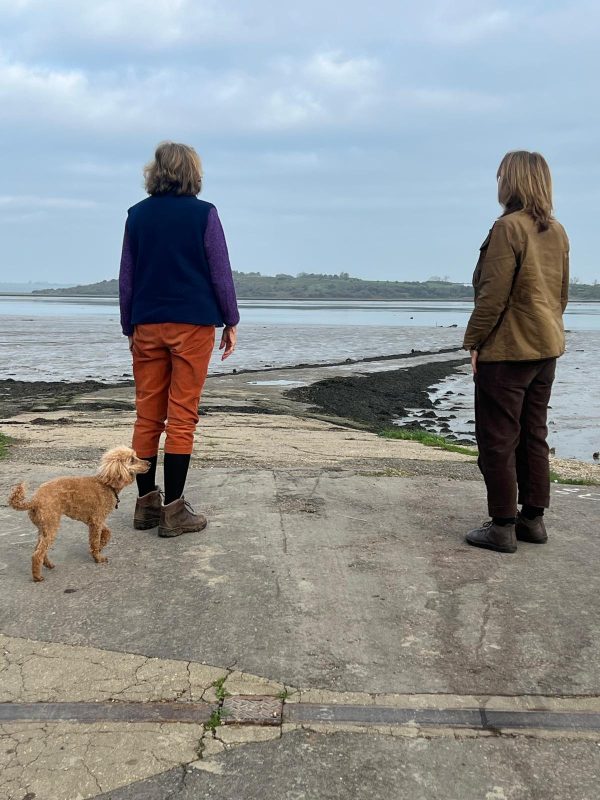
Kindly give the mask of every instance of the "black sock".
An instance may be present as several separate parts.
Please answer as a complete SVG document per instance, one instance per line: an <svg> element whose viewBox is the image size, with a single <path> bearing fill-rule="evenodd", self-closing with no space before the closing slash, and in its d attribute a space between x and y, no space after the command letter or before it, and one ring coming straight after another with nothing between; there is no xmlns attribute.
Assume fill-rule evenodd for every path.
<svg viewBox="0 0 600 800"><path fill-rule="evenodd" d="M516 520L515 521L515 517L510 517L506 518L502 517L493 517L492 520L494 524L501 526L514 525Z"/></svg>
<svg viewBox="0 0 600 800"><path fill-rule="evenodd" d="M165 505L175 501L181 497L184 489L191 456L190 454L177 454L165 453L164 458Z"/></svg>
<svg viewBox="0 0 600 800"><path fill-rule="evenodd" d="M521 512L521 515L527 519L532 520L537 517L544 515L544 507L535 507L527 504L523 504Z"/></svg>
<svg viewBox="0 0 600 800"><path fill-rule="evenodd" d="M156 474L157 460L158 456L156 455L149 457L145 457L143 460L149 461L151 465L150 470L143 474L136 475L136 479L139 496L142 497L155 489L156 483Z"/></svg>

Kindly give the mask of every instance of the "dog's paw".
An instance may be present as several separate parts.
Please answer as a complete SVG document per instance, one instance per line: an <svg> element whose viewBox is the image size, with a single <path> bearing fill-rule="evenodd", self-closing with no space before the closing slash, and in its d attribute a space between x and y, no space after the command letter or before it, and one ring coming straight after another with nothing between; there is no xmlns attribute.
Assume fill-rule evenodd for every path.
<svg viewBox="0 0 600 800"><path fill-rule="evenodd" d="M42 582L45 580L43 576L40 575L38 576L33 575L33 581L36 582Z"/></svg>
<svg viewBox="0 0 600 800"><path fill-rule="evenodd" d="M107 564L108 562L108 558L104 556L99 556L96 558L96 562L100 564Z"/></svg>

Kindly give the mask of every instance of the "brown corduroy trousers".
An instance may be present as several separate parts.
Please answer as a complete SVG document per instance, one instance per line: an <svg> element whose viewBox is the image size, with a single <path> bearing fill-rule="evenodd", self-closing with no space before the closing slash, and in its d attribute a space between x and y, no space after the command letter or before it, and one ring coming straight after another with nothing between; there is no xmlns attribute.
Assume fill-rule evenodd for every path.
<svg viewBox="0 0 600 800"><path fill-rule="evenodd" d="M543 508L548 507L550 498L549 453L547 442L547 413L556 366L556 358L537 361L523 362L482 362L478 364L475 379L475 401L476 435L479 451L479 467L486 482L489 516L507 518L516 516L518 503Z"/></svg>

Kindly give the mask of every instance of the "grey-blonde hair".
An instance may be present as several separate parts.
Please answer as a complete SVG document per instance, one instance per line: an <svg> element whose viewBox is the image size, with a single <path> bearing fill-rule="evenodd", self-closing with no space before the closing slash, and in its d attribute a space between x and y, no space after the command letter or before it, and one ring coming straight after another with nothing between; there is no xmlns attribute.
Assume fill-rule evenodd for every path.
<svg viewBox="0 0 600 800"><path fill-rule="evenodd" d="M552 219L552 180L549 167L543 156L537 152L521 151L513 151L506 154L502 160L498 169L497 176L499 180L498 187L498 198L506 214L519 210L523 210L529 213L536 223L540 232L547 230Z"/></svg>
<svg viewBox="0 0 600 800"><path fill-rule="evenodd" d="M197 195L202 189L202 167L199 155L194 148L188 145L169 141L163 141L156 148L154 159L145 166L144 175L146 191L151 195L166 193L173 193L181 195Z"/></svg>

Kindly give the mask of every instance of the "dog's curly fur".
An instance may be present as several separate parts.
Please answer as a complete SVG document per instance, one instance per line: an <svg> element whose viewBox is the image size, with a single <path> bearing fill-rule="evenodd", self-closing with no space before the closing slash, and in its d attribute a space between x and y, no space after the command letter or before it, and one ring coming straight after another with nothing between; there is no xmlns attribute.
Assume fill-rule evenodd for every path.
<svg viewBox="0 0 600 800"><path fill-rule="evenodd" d="M31 520L38 529L38 541L32 557L32 573L34 582L43 581L42 564L51 570L54 566L47 554L58 532L62 515L88 524L91 555L97 563L106 563L108 559L100 554L112 536L105 522L108 515L115 507L118 494L123 488L133 482L136 474L147 472L151 464L137 457L135 451L127 447L117 447L106 452L102 457L100 467L96 475L88 477L61 477L42 484L28 501L25 496L25 484L21 483L12 489L9 499L9 505L16 510L27 510Z"/></svg>

